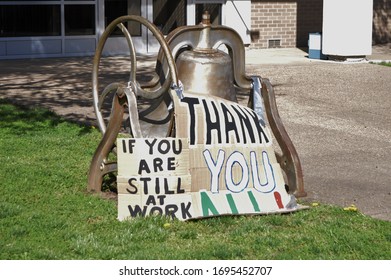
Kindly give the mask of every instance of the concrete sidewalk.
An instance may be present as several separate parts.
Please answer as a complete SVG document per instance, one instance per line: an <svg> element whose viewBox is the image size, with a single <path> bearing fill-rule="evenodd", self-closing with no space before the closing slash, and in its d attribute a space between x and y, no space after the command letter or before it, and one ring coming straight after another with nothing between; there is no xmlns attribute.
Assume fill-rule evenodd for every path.
<svg viewBox="0 0 391 280"><path fill-rule="evenodd" d="M265 65L285 64L298 64L321 63L331 62L338 63L349 63L349 61L343 62L339 62L328 60L309 59L308 54L305 50L297 48L288 48L284 49L250 49L246 50L246 61L248 65L260 65L267 64ZM372 62L376 63L385 61L386 62L391 62L391 43L387 44L381 45L376 45L372 47L372 54L361 60L358 60L358 62Z"/></svg>
<svg viewBox="0 0 391 280"><path fill-rule="evenodd" d="M290 48L284 49L250 49L246 50L246 65L273 65L302 64L308 64L314 61L308 58L308 53L300 49L296 48ZM319 62L318 60L314 62Z"/></svg>
<svg viewBox="0 0 391 280"><path fill-rule="evenodd" d="M378 218L391 221L391 177L390 173L391 159L391 100L390 96L391 80L391 68L362 62L358 63L339 63L307 59L307 53L299 49L271 49L267 50L248 50L246 56L246 71L248 75L259 75L270 80L274 86L280 115L292 140L296 147L303 165L305 185L308 196L305 200L332 204L345 207L354 204L365 214ZM91 81L92 57L80 57L78 58L65 58L0 61L0 98L9 98L20 104L46 107L71 120L95 125L95 115L92 108ZM104 72L101 83L105 85L116 80L126 81L128 74L129 66L126 59L119 57L112 57L103 59ZM375 48L371 60L391 60L391 49L387 46L379 50ZM154 62L154 57L142 57L140 71L142 75L147 75Z"/></svg>

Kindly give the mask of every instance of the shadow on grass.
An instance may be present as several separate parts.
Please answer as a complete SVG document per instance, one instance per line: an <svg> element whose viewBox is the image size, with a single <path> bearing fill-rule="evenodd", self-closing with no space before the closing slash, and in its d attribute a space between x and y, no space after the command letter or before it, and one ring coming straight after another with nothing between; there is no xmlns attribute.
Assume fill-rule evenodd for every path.
<svg viewBox="0 0 391 280"><path fill-rule="evenodd" d="M0 99L0 123L3 128L10 129L14 134L18 135L22 135L28 132L39 131L48 127L53 128L64 122L73 123L77 125L81 128L79 132L80 136L90 133L92 131L92 127L90 126L83 125L74 121L66 120L53 112L49 110L43 108L35 107L30 107L23 105L18 104L9 99Z"/></svg>
<svg viewBox="0 0 391 280"><path fill-rule="evenodd" d="M93 107L93 102L91 76L93 66L92 61L92 57L79 57L75 58L56 58L23 60L3 61L0 70L1 97L8 98L14 103L20 104L31 107L37 107L46 108L69 120L88 125L96 125L96 116ZM130 68L131 63L128 56L116 56L114 57L102 57L99 70L99 92L102 92L107 85L114 82L119 82L125 86L129 80ZM138 56L139 66L137 70L137 81L148 81L153 77L155 57L143 56ZM104 103L102 110L106 116L111 112L111 98L108 102Z"/></svg>

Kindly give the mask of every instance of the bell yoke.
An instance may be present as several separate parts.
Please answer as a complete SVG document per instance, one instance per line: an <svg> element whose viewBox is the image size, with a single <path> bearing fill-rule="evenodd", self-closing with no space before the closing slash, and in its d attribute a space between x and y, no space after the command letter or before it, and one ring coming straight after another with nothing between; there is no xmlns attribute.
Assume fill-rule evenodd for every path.
<svg viewBox="0 0 391 280"><path fill-rule="evenodd" d="M139 16L128 15L116 19L107 28L100 39L94 58L92 78L94 107L100 130L103 136L96 150L90 166L88 181L88 190L98 192L102 190L103 179L106 174L116 172L118 168L117 162L111 154L117 155L116 140L123 126L123 120L128 114L127 122L129 137L136 138L188 137L190 146L201 143L207 147L236 143L268 146L273 136L276 140L281 152L275 152L275 157L283 172L287 190L297 197L305 196L301 163L295 148L283 125L278 112L273 88L269 80L258 76L250 77L245 74L245 49L241 38L232 28L211 25L209 13L204 12L201 24L190 26L183 26L174 30L165 38L153 24ZM130 51L131 62L129 80L125 83L111 83L100 92L98 80L101 56L107 38L116 28L120 28L126 38ZM137 66L136 50L131 37L124 24L130 21L135 21L147 27L157 39L161 46L158 54L153 78L147 82L138 82L136 78ZM269 160L263 152L258 160L254 153L246 155L235 153L236 159L231 162L233 168L237 162L248 162L253 175L257 163ZM185 134L177 123L181 115L176 113L179 106L187 116L188 122ZM103 116L103 103L112 95L112 108L108 119ZM215 159L209 154L209 164L215 168L216 181L220 171L216 167L225 160L219 160L220 152ZM239 104L244 98L248 98L246 107ZM197 115L196 110L204 111L204 117ZM233 186L238 187L238 183L230 179ZM140 106L140 99L145 101Z"/></svg>

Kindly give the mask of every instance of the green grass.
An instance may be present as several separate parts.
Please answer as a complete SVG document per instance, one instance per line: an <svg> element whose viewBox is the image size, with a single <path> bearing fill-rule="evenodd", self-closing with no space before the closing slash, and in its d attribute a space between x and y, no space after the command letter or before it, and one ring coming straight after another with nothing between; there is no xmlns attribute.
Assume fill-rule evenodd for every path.
<svg viewBox="0 0 391 280"><path fill-rule="evenodd" d="M375 63L373 64L378 64L379 65L391 67L391 62L387 62L383 61L384 62Z"/></svg>
<svg viewBox="0 0 391 280"><path fill-rule="evenodd" d="M162 217L139 218L121 223L116 220L117 213L116 202L86 192L88 166L101 134L95 129L68 122L45 110L21 108L0 100L0 259L225 259L391 259L391 223L374 219L353 211L345 211L341 208L323 205L294 213L282 215L221 217L187 222L172 221Z"/></svg>

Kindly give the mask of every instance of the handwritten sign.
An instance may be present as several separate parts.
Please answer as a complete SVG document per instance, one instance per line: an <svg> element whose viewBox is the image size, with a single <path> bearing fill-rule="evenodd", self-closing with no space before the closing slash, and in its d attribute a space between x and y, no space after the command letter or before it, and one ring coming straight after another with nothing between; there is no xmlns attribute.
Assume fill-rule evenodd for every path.
<svg viewBox="0 0 391 280"><path fill-rule="evenodd" d="M121 138L117 140L118 156L118 219L122 220L133 217L160 214L183 220L222 215L249 214L259 214L296 211L297 207L294 197L286 192L281 168L277 162L272 145L272 138L267 127L261 125L256 114L250 109L233 102L207 96L186 95L184 99L175 101L176 133L177 138Z"/></svg>

